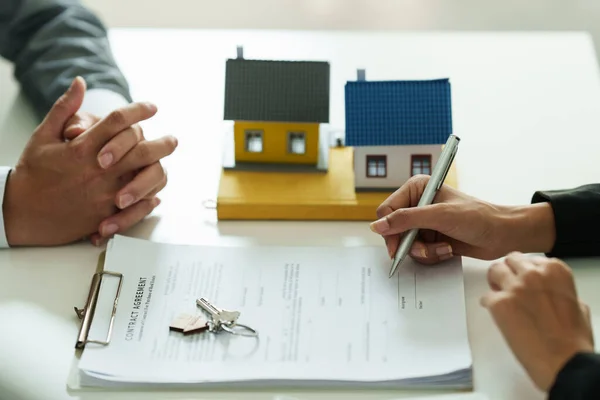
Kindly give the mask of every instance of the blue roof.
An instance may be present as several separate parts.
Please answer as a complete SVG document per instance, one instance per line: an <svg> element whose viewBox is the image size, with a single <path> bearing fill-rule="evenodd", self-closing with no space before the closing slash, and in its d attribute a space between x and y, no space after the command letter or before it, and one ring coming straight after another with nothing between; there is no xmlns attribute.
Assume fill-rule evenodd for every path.
<svg viewBox="0 0 600 400"><path fill-rule="evenodd" d="M348 81L345 88L346 146L407 145L444 144L452 133L451 91L449 79L439 79L435 80L389 81Z"/></svg>

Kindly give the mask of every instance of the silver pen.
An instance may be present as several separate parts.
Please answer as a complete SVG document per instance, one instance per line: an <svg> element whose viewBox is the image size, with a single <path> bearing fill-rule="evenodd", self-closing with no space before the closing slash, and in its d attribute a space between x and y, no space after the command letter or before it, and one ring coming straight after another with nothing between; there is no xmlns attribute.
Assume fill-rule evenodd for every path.
<svg viewBox="0 0 600 400"><path fill-rule="evenodd" d="M433 170L427 185L418 203L417 207L421 207L431 205L437 192L443 184L456 154L458 149L460 138L454 135L450 135L438 160ZM418 229L415 228L404 234L398 248L397 248L391 268L389 276L391 278L400 264L402 263L408 254L418 233Z"/></svg>

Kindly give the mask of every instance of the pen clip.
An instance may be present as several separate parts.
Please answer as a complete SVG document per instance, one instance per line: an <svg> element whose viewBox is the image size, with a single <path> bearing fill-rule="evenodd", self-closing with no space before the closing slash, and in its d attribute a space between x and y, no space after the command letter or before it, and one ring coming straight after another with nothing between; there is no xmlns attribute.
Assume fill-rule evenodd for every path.
<svg viewBox="0 0 600 400"><path fill-rule="evenodd" d="M458 149L459 148L455 148L452 153L450 157L450 161L448 163L444 173L442 177L438 183L436 190L440 189L444 183L448 173L451 167Z"/></svg>

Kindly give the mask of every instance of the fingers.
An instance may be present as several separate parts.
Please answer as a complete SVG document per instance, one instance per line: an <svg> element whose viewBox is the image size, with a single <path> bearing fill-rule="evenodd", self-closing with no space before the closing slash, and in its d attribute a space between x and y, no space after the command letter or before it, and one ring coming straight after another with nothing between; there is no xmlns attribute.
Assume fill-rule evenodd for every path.
<svg viewBox="0 0 600 400"><path fill-rule="evenodd" d="M163 158L173 153L177 146L177 139L172 136L168 136L152 141L144 141L137 144L121 161L114 165L114 171L120 176L131 171L137 170L160 161Z"/></svg>
<svg viewBox="0 0 600 400"><path fill-rule="evenodd" d="M147 197L151 194L155 195L157 193L165 187L167 183L167 176L161 164L157 162L145 168L130 182L122 189L117 193L116 204L119 208L124 209L134 204L140 200Z"/></svg>
<svg viewBox="0 0 600 400"><path fill-rule="evenodd" d="M128 230L143 219L149 214L160 204L160 200L156 197L149 199L143 199L132 206L113 215L106 219L100 224L99 233L103 238L108 238L115 234Z"/></svg>
<svg viewBox="0 0 600 400"><path fill-rule="evenodd" d="M410 256L419 263L430 265L436 264L449 259L453 257L452 248L450 244L445 242L427 243L420 241L415 241L411 247Z"/></svg>
<svg viewBox="0 0 600 400"><path fill-rule="evenodd" d="M400 240L401 239L400 235L393 235L389 236L384 236L384 239L388 253L391 259L393 259L395 255L396 251L399 246Z"/></svg>
<svg viewBox="0 0 600 400"><path fill-rule="evenodd" d="M89 241L95 246L99 246L105 245L108 239L103 237L98 233L95 233L91 235Z"/></svg>
<svg viewBox="0 0 600 400"><path fill-rule="evenodd" d="M505 262L510 269L516 274L522 275L533 269L536 269L536 266L531 258L522 254L518 252L512 252L505 258Z"/></svg>
<svg viewBox="0 0 600 400"><path fill-rule="evenodd" d="M72 140L86 131L92 127L96 123L101 119L96 116L86 112L78 112L72 117L67 121L63 135L64 140Z"/></svg>
<svg viewBox="0 0 600 400"><path fill-rule="evenodd" d="M76 139L85 141L85 145L93 148L97 153L113 138L126 129L142 121L150 118L156 114L157 110L156 106L150 103L132 103L122 108L115 110L92 127L87 134Z"/></svg>
<svg viewBox="0 0 600 400"><path fill-rule="evenodd" d="M82 104L84 99L86 88L86 84L82 77L76 77L69 88L54 104L40 125L40 129L38 134L48 139L58 139L62 140L62 136L65 125L70 118L78 111Z"/></svg>
<svg viewBox="0 0 600 400"><path fill-rule="evenodd" d="M515 272L504 262L497 262L492 264L488 270L487 278L490 286L493 290L505 290L513 286L517 282L517 278Z"/></svg>
<svg viewBox="0 0 600 400"><path fill-rule="evenodd" d="M503 300L507 298L507 293L500 291L489 291L485 295L481 297L480 302L481 306L488 309L492 308Z"/></svg>
<svg viewBox="0 0 600 400"><path fill-rule="evenodd" d="M391 213L396 210L411 207L417 205L420 197L426 186L430 176L421 175L419 176L415 176L410 179L383 202L377 210L377 217L381 218Z"/></svg>
<svg viewBox="0 0 600 400"><path fill-rule="evenodd" d="M454 257L452 246L448 243L444 242L427 243L420 240L415 240L411 248L409 255L417 262L428 265L434 265ZM401 239L401 235L393 235L384 237L390 258L394 258L397 249Z"/></svg>
<svg viewBox="0 0 600 400"><path fill-rule="evenodd" d="M584 318L585 323L590 333L589 338L592 344L593 347L594 345L594 335L592 334L593 328L593 324L592 324L590 308L587 304L580 300L579 301L580 308Z"/></svg>
<svg viewBox="0 0 600 400"><path fill-rule="evenodd" d="M401 233L415 228L422 229L430 229L445 234L457 226L457 218L461 217L452 206L447 204L434 204L426 206L398 209L371 224L371 230L378 234L387 235L391 235Z"/></svg>
<svg viewBox="0 0 600 400"><path fill-rule="evenodd" d="M415 208L429 180L429 176L422 175L413 177L405 184L390 196L378 207L377 212L378 220L374 222L370 225L370 229L374 232L383 235L389 257L393 258L401 240L398 234L413 228L417 224L421 227L425 228L431 218L426 217L433 210L430 205L423 213ZM421 263L435 263L435 260L430 258L435 253L437 249L433 247L426 257L421 256L417 243L413 258L418 258ZM426 221L417 220L423 217L427 218ZM421 226L424 222L425 226Z"/></svg>
<svg viewBox="0 0 600 400"><path fill-rule="evenodd" d="M584 316L587 323L591 326L591 315L589 306L587 304L580 300L579 302L580 308Z"/></svg>
<svg viewBox="0 0 600 400"><path fill-rule="evenodd" d="M504 260L492 264L488 270L488 282L491 288L496 291L513 289L517 286L523 286L531 289L540 287L542 283L543 268L548 263L548 259L543 257L530 257L519 252L512 252L505 257Z"/></svg>
<svg viewBox="0 0 600 400"><path fill-rule="evenodd" d="M400 239L399 235L383 235L384 239L389 256L392 260L399 245ZM390 207L384 203L378 207L377 212L377 216L380 220L395 211ZM378 228L374 222L370 226L371 230L377 233L376 231Z"/></svg>
<svg viewBox="0 0 600 400"><path fill-rule="evenodd" d="M106 169L118 162L131 150L140 142L143 140L143 135L141 127L137 124L135 124L121 132L110 140L100 151L98 154L98 164L104 169Z"/></svg>

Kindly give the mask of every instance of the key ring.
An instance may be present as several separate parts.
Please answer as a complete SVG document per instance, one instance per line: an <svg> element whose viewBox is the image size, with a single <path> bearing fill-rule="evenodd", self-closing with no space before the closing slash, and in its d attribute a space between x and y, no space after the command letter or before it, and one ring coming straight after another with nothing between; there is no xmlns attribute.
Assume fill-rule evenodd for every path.
<svg viewBox="0 0 600 400"><path fill-rule="evenodd" d="M221 324L221 328L226 331L232 334L241 336L252 337L256 337L258 336L258 332L254 329L246 325L242 324L235 323L231 325L227 324ZM233 328L240 327L243 329L241 331L237 331Z"/></svg>
<svg viewBox="0 0 600 400"><path fill-rule="evenodd" d="M237 324L237 320L240 315L240 311L236 311L221 309L212 304L204 298L198 298L195 303L211 316L211 320L206 323L210 332L218 332L222 330L234 335L252 337L258 337L258 332L249 326L241 324ZM242 328L242 331L234 329L236 326Z"/></svg>

